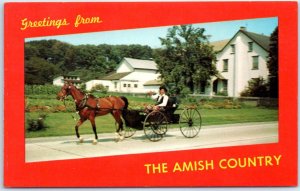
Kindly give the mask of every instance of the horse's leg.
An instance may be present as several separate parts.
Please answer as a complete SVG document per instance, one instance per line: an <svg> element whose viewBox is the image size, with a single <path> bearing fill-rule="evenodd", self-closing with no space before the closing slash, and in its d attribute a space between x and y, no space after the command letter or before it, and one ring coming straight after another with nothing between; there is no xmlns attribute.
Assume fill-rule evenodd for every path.
<svg viewBox="0 0 300 191"><path fill-rule="evenodd" d="M83 142L83 138L81 137L80 137L78 129L79 129L79 126L87 119L84 119L80 118L75 127L76 135L79 140L80 144L81 143Z"/></svg>
<svg viewBox="0 0 300 191"><path fill-rule="evenodd" d="M115 120L118 124L118 128L116 129L116 133L117 133L119 137L117 141L122 140L124 139L123 124L123 122L121 118L121 111L119 110L115 110L110 114L112 114Z"/></svg>
<svg viewBox="0 0 300 191"><path fill-rule="evenodd" d="M93 115L91 115L89 119L91 123L95 137L94 141L93 139L93 144L97 144L97 140L98 138L96 129L95 120L95 116Z"/></svg>

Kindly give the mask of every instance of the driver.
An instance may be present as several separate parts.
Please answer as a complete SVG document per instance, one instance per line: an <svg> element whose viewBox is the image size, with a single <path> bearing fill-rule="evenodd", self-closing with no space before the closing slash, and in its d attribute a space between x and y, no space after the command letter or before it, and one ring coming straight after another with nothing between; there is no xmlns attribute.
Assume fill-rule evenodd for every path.
<svg viewBox="0 0 300 191"><path fill-rule="evenodd" d="M165 86L161 86L159 89L159 94L155 94L150 97L154 100L156 100L156 102L155 106L152 107L153 110L159 110L167 106L168 101L169 97L166 95L167 91L166 87Z"/></svg>

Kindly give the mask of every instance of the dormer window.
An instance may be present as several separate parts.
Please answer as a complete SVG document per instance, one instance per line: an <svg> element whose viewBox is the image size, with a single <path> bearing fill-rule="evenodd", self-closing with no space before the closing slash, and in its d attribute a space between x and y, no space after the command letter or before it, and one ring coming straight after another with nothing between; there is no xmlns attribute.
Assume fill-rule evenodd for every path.
<svg viewBox="0 0 300 191"><path fill-rule="evenodd" d="M252 52L253 50L253 42L248 42L248 52Z"/></svg>

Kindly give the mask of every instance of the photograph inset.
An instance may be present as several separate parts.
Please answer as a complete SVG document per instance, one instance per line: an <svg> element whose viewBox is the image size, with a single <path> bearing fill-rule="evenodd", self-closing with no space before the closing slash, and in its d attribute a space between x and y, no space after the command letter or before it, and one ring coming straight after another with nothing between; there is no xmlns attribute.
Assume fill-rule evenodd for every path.
<svg viewBox="0 0 300 191"><path fill-rule="evenodd" d="M143 153L261 144L278 143L278 18L256 19L148 28L114 31L33 38L25 39L25 118L26 162L32 162Z"/></svg>

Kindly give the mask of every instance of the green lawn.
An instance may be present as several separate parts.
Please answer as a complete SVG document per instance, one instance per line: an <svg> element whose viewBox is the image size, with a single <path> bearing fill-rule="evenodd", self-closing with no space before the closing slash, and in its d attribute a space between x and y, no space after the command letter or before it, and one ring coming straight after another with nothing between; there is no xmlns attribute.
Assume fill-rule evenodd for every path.
<svg viewBox="0 0 300 191"><path fill-rule="evenodd" d="M252 107L253 108L229 109L201 109L200 111L202 118L202 125L227 124L234 123L251 122L278 121L278 109L271 109ZM44 123L49 127L44 130L42 130L35 132L26 132L26 137L28 138L35 137L52 136L75 135L74 127L76 122L72 117L76 113L60 112L58 113L47 113L47 117ZM97 117L96 122L98 134L106 132L115 132L116 126L113 118L110 114L105 116ZM93 133L91 126L89 121L86 121L79 129L80 134L88 134ZM38 112L26 112L26 118L37 118L39 114ZM176 127L176 124L169 127ZM28 125L26 122L26 126Z"/></svg>

